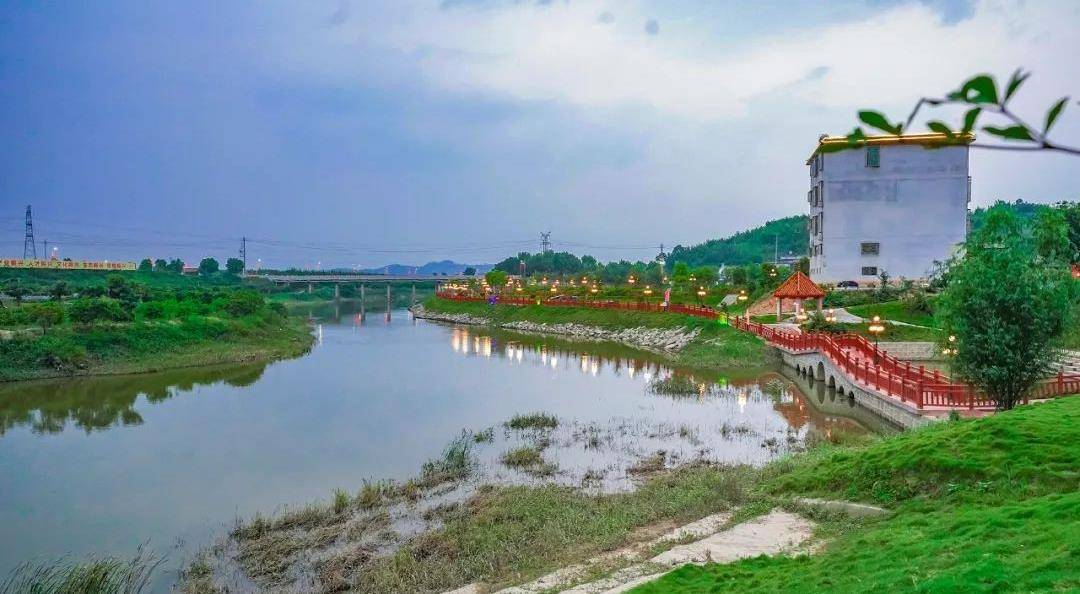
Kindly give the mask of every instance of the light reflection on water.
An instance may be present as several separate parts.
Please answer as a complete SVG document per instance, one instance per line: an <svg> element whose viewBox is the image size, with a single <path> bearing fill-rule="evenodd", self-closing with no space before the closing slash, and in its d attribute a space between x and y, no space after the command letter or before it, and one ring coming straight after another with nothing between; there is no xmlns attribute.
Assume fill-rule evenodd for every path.
<svg viewBox="0 0 1080 594"><path fill-rule="evenodd" d="M185 369L146 375L91 378L0 386L0 575L31 557L111 552L129 554L143 541L163 550L182 538L185 552L204 543L236 517L327 498L334 488L358 489L365 478L408 478L460 431L496 428L495 443L479 445L478 454L492 479L516 482L542 480L499 464L502 453L533 438L504 429L502 423L518 412L547 411L563 420L543 454L559 467L553 480L576 485L590 469L603 474L600 488L619 489L632 484L625 467L634 460L664 449L670 464L699 458L761 464L814 431L859 430L859 423L847 417L845 404L826 399L815 409L797 384L774 372L701 376L668 367L645 354L614 345L595 345L412 321L404 311L395 311L389 321L372 314L363 322L351 314L323 319L315 326L317 345L308 356L278 363ZM699 390L688 397L659 396L648 389L652 381L677 375L692 378Z"/></svg>

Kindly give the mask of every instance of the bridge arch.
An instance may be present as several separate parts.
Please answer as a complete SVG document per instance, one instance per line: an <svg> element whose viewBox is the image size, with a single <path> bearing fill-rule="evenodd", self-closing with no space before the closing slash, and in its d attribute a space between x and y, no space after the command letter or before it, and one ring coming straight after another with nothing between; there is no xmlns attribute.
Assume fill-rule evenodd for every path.
<svg viewBox="0 0 1080 594"><path fill-rule="evenodd" d="M825 368L823 363L819 361L817 364L816 376L820 381L824 381L825 377Z"/></svg>
<svg viewBox="0 0 1080 594"><path fill-rule="evenodd" d="M828 386L831 390L836 388L836 383L835 376L830 375L828 378Z"/></svg>

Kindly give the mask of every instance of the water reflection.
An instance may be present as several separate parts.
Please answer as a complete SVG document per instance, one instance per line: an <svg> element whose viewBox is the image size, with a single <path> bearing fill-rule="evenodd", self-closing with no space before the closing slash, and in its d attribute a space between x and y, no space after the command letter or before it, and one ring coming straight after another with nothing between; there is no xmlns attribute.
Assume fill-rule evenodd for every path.
<svg viewBox="0 0 1080 594"><path fill-rule="evenodd" d="M697 387L696 398L700 402L710 398L732 398L740 414L745 415L749 406L768 400L773 409L783 417L791 429L819 433L829 439L836 430L852 433L865 433L869 427L878 432L890 430L882 421L846 397L837 398L834 390L826 389L823 382L806 383L795 376L789 377L778 371L752 371L743 376L715 375L709 376L662 364L653 355L616 344L580 343L555 337L515 333L470 326L453 326L449 334L449 342L453 351L465 356L486 358L511 364L538 367L597 378L606 374L638 380L647 389L656 381L676 379ZM813 402L804 389L813 393L817 399Z"/></svg>
<svg viewBox="0 0 1080 594"><path fill-rule="evenodd" d="M235 387L245 387L254 384L263 374L266 363L181 369L151 374L68 379L12 384L0 384L0 437L15 427L26 426L35 434L57 434L72 426L88 433L120 426L135 426L143 423L143 416L134 408L140 395L149 403L159 403L178 395L190 392L197 386L210 385L221 383Z"/></svg>

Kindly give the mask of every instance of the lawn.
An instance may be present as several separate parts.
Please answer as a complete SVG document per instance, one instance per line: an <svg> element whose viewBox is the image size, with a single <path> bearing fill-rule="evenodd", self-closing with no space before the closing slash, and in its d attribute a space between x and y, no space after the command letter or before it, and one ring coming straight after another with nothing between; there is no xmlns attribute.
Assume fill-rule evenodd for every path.
<svg viewBox="0 0 1080 594"><path fill-rule="evenodd" d="M866 319L870 319L876 315L887 321L897 321L915 325L936 328L937 326L933 315L925 312L909 311L902 302L897 300L863 305L852 306L845 308L848 312Z"/></svg>
<svg viewBox="0 0 1080 594"><path fill-rule="evenodd" d="M808 495L885 504L896 512L890 518L851 525L833 534L832 540L815 555L794 557L760 557L728 565L685 566L633 591L637 594L727 592L996 592L1075 591L1080 585L1080 399L1076 396L1025 407L983 419L946 422L861 446L829 447L771 466L761 488L774 497Z"/></svg>

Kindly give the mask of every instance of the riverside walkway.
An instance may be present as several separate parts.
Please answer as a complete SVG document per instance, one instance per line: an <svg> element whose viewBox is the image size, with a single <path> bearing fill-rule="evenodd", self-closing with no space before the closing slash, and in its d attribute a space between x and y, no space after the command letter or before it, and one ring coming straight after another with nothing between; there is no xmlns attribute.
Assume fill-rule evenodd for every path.
<svg viewBox="0 0 1080 594"><path fill-rule="evenodd" d="M829 365L834 377L841 376L848 384L886 399L894 400L919 412L937 413L953 410L996 410L996 403L967 384L953 381L946 375L889 355L860 335L848 333L843 334L811 333L777 328L738 317L727 318L712 308L672 304L666 307L658 304L559 298L540 299L536 298L500 297L496 303L522 306L535 305L665 313L676 313L709 319L726 318L732 327L758 336L770 344L794 356L814 353L820 356L820 366ZM1080 393L1080 374L1059 373L1041 382L1025 397L1024 402L1071 394ZM484 302L487 298L440 291L436 295L441 299L463 302ZM800 366L798 370L823 381L826 375L821 367L816 371Z"/></svg>

